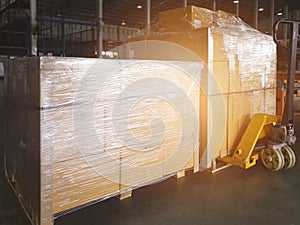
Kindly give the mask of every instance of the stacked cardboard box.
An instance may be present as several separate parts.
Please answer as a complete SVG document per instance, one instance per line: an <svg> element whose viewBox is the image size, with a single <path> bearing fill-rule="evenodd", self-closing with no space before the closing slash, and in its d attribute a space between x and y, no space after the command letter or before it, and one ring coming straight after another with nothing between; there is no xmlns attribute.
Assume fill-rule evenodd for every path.
<svg viewBox="0 0 300 225"><path fill-rule="evenodd" d="M135 59L153 59L195 61L200 61L206 63L207 73L201 73L201 87L200 128L200 151L201 165L203 169L211 167L211 161L220 155L224 156L232 153L254 113L275 114L276 87L276 47L271 37L260 32L247 25L239 18L224 12L215 12L205 9L190 6L185 8L160 13L160 21L155 32L147 36L138 36L131 39L126 48L115 49L120 52L120 57ZM194 22L196 17L198 21Z"/></svg>
<svg viewBox="0 0 300 225"><path fill-rule="evenodd" d="M202 65L197 63L188 63L156 61L109 60L74 58L16 58L5 61L6 80L7 122L5 164L7 176L33 223L47 225L53 223L53 216L133 189L150 183L159 181L180 171L190 169L198 170L198 136L199 84L193 80L201 73Z"/></svg>
<svg viewBox="0 0 300 225"><path fill-rule="evenodd" d="M208 9L196 7L192 5L184 8L179 8L171 10L161 12L159 15L159 22L158 27L160 32L174 32L193 29L203 27L207 27L213 25L213 15L209 13Z"/></svg>

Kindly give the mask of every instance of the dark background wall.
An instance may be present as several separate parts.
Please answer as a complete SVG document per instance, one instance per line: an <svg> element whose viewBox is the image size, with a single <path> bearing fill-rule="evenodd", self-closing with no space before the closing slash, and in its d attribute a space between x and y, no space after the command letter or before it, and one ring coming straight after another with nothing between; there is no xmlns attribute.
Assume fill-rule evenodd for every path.
<svg viewBox="0 0 300 225"><path fill-rule="evenodd" d="M4 79L0 77L0 161L1 171L2 173L3 156L3 147L4 125L4 92Z"/></svg>

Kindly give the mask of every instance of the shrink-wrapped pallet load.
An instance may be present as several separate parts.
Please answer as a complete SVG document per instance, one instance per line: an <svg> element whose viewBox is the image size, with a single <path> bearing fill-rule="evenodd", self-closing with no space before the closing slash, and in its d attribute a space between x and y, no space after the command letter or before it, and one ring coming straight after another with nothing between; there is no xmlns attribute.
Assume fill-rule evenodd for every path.
<svg viewBox="0 0 300 225"><path fill-rule="evenodd" d="M115 50L119 57L131 60L107 60L72 58L19 58L7 60L1 59L4 68L6 88L7 129L5 161L6 174L33 223L45 225L52 224L54 217L88 204L130 191L135 188L158 181L182 171L190 169L195 170L210 168L214 158L231 154L254 113L275 114L276 49L271 37L261 33L247 25L242 20L224 12L214 12L207 9L190 6L160 13L160 20L153 33L132 38L130 43Z"/></svg>
<svg viewBox="0 0 300 225"><path fill-rule="evenodd" d="M198 128L199 124L198 114L200 101L199 96L200 90L199 79L202 69L202 63L171 62L167 61L113 60L75 58L25 58L6 59L1 62L5 69L6 97L6 142L5 163L6 175L33 224L52 225L54 217L107 198L129 192L133 189L165 179L181 171L192 169L196 172L199 168L198 154L199 140Z"/></svg>
<svg viewBox="0 0 300 225"><path fill-rule="evenodd" d="M192 6L161 12L159 16L159 21L153 28L153 32L132 37L127 45L116 49L121 58L140 59L149 59L195 61L205 62L207 73L202 73L201 83L200 132L200 165L202 169L210 168L214 159L219 156L225 156L232 153L240 139L252 116L256 113L263 113L275 115L276 97L276 47L271 36L262 33L249 26L240 19L231 14L220 11L215 12L207 9Z"/></svg>

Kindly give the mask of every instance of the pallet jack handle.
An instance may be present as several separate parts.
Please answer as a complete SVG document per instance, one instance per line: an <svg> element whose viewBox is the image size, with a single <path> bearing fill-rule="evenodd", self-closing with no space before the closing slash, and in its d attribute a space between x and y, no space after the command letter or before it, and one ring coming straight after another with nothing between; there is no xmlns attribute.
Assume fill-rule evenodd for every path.
<svg viewBox="0 0 300 225"><path fill-rule="evenodd" d="M274 40L276 44L283 47L289 51L288 75L286 95L286 99L284 107L283 117L281 122L281 126L282 125L288 127L286 128L293 127L294 117L294 104L293 100L294 90L294 85L296 66L296 58L298 46L298 40L300 39L299 30L300 21L284 19L281 19L274 24L273 37ZM287 46L283 45L278 39L277 34L278 36L278 31L281 25L289 25L290 29L290 34L289 41Z"/></svg>

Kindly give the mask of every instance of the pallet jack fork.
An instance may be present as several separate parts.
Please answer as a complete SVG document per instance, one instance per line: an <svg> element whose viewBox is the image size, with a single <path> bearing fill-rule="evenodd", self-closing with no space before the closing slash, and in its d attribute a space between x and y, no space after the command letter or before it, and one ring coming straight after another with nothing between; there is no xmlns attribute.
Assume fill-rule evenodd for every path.
<svg viewBox="0 0 300 225"><path fill-rule="evenodd" d="M247 169L255 165L260 156L263 163L266 168L275 171L285 168L290 168L295 165L296 159L294 152L290 146L294 145L296 141L296 137L294 131L294 108L293 101L294 85L296 65L297 45L300 38L299 29L300 21L283 19L276 22L274 26L273 38L277 45L281 45L277 39L277 35L280 25L289 25L291 33L288 45L288 47L282 46L289 50L289 61L287 87L286 101L285 103L283 117L264 114L255 114L251 120L240 141L237 147L232 155L222 158L218 158L217 160L246 169Z"/></svg>

